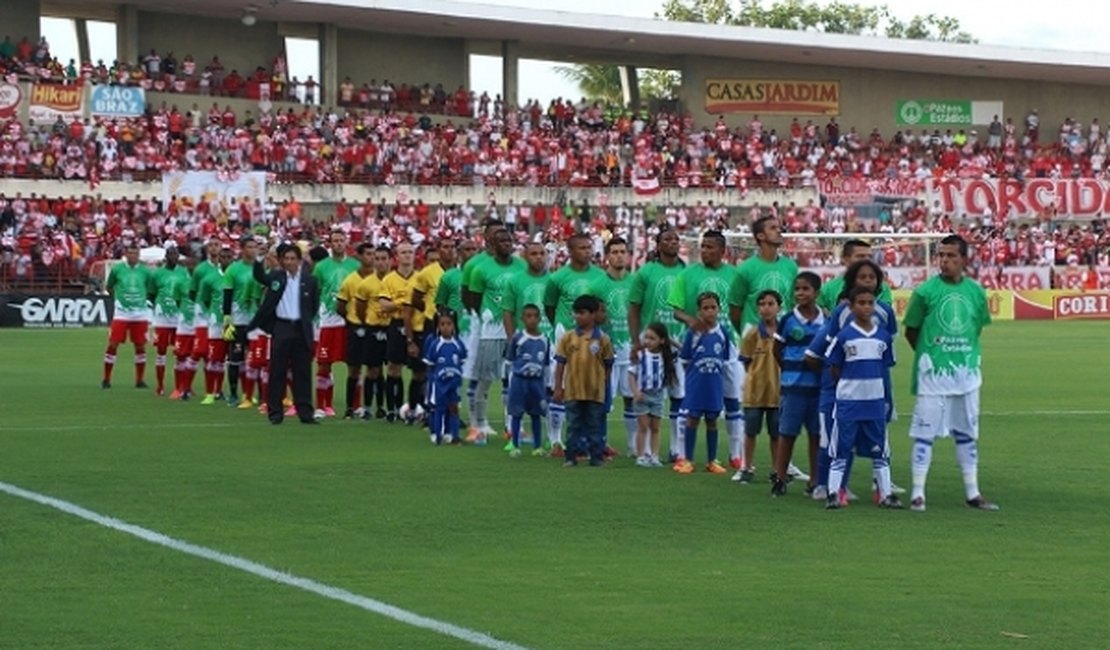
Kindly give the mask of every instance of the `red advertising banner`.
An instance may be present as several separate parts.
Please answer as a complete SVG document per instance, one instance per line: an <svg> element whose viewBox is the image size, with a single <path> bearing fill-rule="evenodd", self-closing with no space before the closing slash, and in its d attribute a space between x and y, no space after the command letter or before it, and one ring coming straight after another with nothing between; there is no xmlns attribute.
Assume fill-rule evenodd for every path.
<svg viewBox="0 0 1110 650"><path fill-rule="evenodd" d="M29 118L37 122L53 122L60 117L65 120L79 119L83 116L84 88L81 84L66 85L53 83L33 83L31 87L29 102Z"/></svg>
<svg viewBox="0 0 1110 650"><path fill-rule="evenodd" d="M1074 295L1059 295L1053 296L1053 317L1057 320L1086 319L1110 319L1110 293L1086 293Z"/></svg>
<svg viewBox="0 0 1110 650"><path fill-rule="evenodd" d="M943 210L961 215L980 216L988 213L1014 219L1035 219L1044 211L1055 206L1058 218L1091 219L1110 213L1110 181L1089 178L1071 179L1032 178L1023 182L1011 179L929 179L924 190L929 204L939 201Z"/></svg>
<svg viewBox="0 0 1110 650"><path fill-rule="evenodd" d="M1049 267L1021 266L1013 267L986 267L979 269L976 279L986 289L1007 289L1019 291L1047 289L1052 288L1051 275L1053 270Z"/></svg>

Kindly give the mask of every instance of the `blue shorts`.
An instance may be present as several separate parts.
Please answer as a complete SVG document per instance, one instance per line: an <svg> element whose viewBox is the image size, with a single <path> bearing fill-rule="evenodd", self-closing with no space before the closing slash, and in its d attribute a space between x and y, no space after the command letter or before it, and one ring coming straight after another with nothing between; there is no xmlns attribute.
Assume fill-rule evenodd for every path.
<svg viewBox="0 0 1110 650"><path fill-rule="evenodd" d="M509 415L516 417L526 415L542 416L546 414L547 408L547 392L544 377L526 377L514 375L510 379L507 405Z"/></svg>
<svg viewBox="0 0 1110 650"><path fill-rule="evenodd" d="M682 414L684 417L695 420L704 419L708 421L718 419L720 416L720 411L696 410L685 410Z"/></svg>
<svg viewBox="0 0 1110 650"><path fill-rule="evenodd" d="M757 437L763 429L765 421L768 435L777 437L780 424L780 414L779 409L762 407L748 407L744 409L744 432L745 436L753 438Z"/></svg>
<svg viewBox="0 0 1110 650"><path fill-rule="evenodd" d="M819 394L815 392L788 392L782 394L780 406L778 434L793 437L800 435L803 425L810 436L819 436L820 431L819 408Z"/></svg>
<svg viewBox="0 0 1110 650"><path fill-rule="evenodd" d="M452 404L458 404L460 401L459 396L460 380L456 380L441 382L434 381L430 382L429 391L429 403L433 406L439 408L445 408Z"/></svg>
<svg viewBox="0 0 1110 650"><path fill-rule="evenodd" d="M890 454L885 422L881 420L853 420L847 421L837 420L834 425L829 448L829 454L831 458L849 458L854 454L862 457L875 458L889 458Z"/></svg>

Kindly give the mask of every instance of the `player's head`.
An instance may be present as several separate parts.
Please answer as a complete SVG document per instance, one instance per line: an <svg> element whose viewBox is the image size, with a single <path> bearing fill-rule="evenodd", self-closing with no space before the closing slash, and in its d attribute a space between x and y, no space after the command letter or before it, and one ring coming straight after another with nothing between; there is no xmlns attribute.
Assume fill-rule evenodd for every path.
<svg viewBox="0 0 1110 650"><path fill-rule="evenodd" d="M124 257L127 264L131 266L135 266L139 263L140 255L140 251L138 243L132 239L124 248Z"/></svg>
<svg viewBox="0 0 1110 650"><path fill-rule="evenodd" d="M240 247L242 259L249 263L253 263L257 256L258 248L257 241L251 236L243 236L240 241Z"/></svg>
<svg viewBox="0 0 1110 650"><path fill-rule="evenodd" d="M760 292L757 296L757 308L760 319L764 321L773 320L777 317L781 309L782 297L777 291L768 289Z"/></svg>
<svg viewBox="0 0 1110 650"><path fill-rule="evenodd" d="M218 257L219 266L225 270L234 260L234 252L230 245L221 246Z"/></svg>
<svg viewBox="0 0 1110 650"><path fill-rule="evenodd" d="M726 239L722 232L715 230L710 230L703 234L700 247L701 259L702 264L711 267L716 267L722 262L726 245Z"/></svg>
<svg viewBox="0 0 1110 650"><path fill-rule="evenodd" d="M494 219L486 219L483 223L483 235L485 244L487 251L493 254L495 245L495 236L497 232L505 230L505 225L500 220Z"/></svg>
<svg viewBox="0 0 1110 650"><path fill-rule="evenodd" d="M531 273L536 274L542 273L546 266L547 259L546 250L543 244L538 242L531 242L526 247L524 253L524 257Z"/></svg>
<svg viewBox="0 0 1110 650"><path fill-rule="evenodd" d="M404 242L397 245L394 251L398 267L412 268L414 262L415 251L412 244Z"/></svg>
<svg viewBox="0 0 1110 650"><path fill-rule="evenodd" d="M703 292L697 296L696 304L697 303L699 319L708 324L712 325L716 324L720 308L720 300L717 294L712 292Z"/></svg>
<svg viewBox="0 0 1110 650"><path fill-rule="evenodd" d="M471 239L467 238L460 243L458 248L459 264L462 265L477 253L478 249L477 243Z"/></svg>
<svg viewBox="0 0 1110 650"><path fill-rule="evenodd" d="M577 233L568 238L566 245L571 263L580 266L589 264L592 254L592 242L588 235L581 233Z"/></svg>
<svg viewBox="0 0 1110 650"><path fill-rule="evenodd" d="M170 268L176 267L180 260L180 254L176 246L169 246L165 248L165 264Z"/></svg>
<svg viewBox="0 0 1110 650"><path fill-rule="evenodd" d="M862 286L857 286L849 292L848 297L850 308L857 321L862 325L869 326L875 309L876 291L870 288Z"/></svg>
<svg viewBox="0 0 1110 650"><path fill-rule="evenodd" d="M671 348L670 342L669 333L665 325L659 322L652 322L646 326L641 336L641 340L645 348L654 353L660 353L664 347Z"/></svg>
<svg viewBox="0 0 1110 650"><path fill-rule="evenodd" d="M386 245L380 245L373 251L373 265L375 273L379 275L384 275L390 271L392 264L391 250Z"/></svg>
<svg viewBox="0 0 1110 650"><path fill-rule="evenodd" d="M884 275L880 265L869 259L865 259L851 265L846 272L844 278L844 288L841 298L847 298L852 290L857 287L866 287L877 293L881 291Z"/></svg>
<svg viewBox="0 0 1110 650"><path fill-rule="evenodd" d="M457 243L453 238L445 237L439 240L437 248L439 257L440 264L445 268L449 268L455 265L457 258Z"/></svg>
<svg viewBox="0 0 1110 650"><path fill-rule="evenodd" d="M436 317L436 322L437 332L441 337L452 338L457 330L457 314L452 310L444 308L437 312Z"/></svg>
<svg viewBox="0 0 1110 650"><path fill-rule="evenodd" d="M620 271L627 269L628 265L629 251L627 241L620 237L613 237L605 244L605 250L608 268Z"/></svg>
<svg viewBox="0 0 1110 650"><path fill-rule="evenodd" d="M347 244L348 241L347 236L342 230L333 230L330 235L329 240L330 249L332 254L337 257L340 257L346 254Z"/></svg>
<svg viewBox="0 0 1110 650"><path fill-rule="evenodd" d="M937 246L936 257L942 278L955 281L962 277L968 254L968 242L958 235L952 234L943 238Z"/></svg>
<svg viewBox="0 0 1110 650"><path fill-rule="evenodd" d="M303 259L303 254L300 248L294 244L284 243L279 246L277 251L279 259L285 271L290 274L297 274L300 270ZM230 249L226 252L230 253Z"/></svg>
<svg viewBox="0 0 1110 650"><path fill-rule="evenodd" d="M537 333L541 319L541 311L539 306L530 303L524 306L522 313L522 322L526 331L531 334Z"/></svg>
<svg viewBox="0 0 1110 650"><path fill-rule="evenodd" d="M194 256L185 254L181 256L179 261L180 265L184 267L187 271L192 272L196 265L197 260Z"/></svg>
<svg viewBox="0 0 1110 650"><path fill-rule="evenodd" d="M656 248L660 257L667 258L676 258L679 252L681 243L678 231L672 228L662 230L657 236L656 241Z"/></svg>
<svg viewBox="0 0 1110 650"><path fill-rule="evenodd" d="M312 265L315 265L328 258L329 254L329 250L323 246L317 245L309 249L308 253L308 257Z"/></svg>
<svg viewBox="0 0 1110 650"><path fill-rule="evenodd" d="M807 307L811 305L815 302L821 286L821 282L820 278L817 274L810 271L803 271L796 276L793 287L795 304L802 307Z"/></svg>
<svg viewBox="0 0 1110 650"><path fill-rule="evenodd" d="M356 248L356 254L359 260L361 268L365 273L373 270L374 255L375 251L374 246L368 242L361 242Z"/></svg>
<svg viewBox="0 0 1110 650"><path fill-rule="evenodd" d="M865 240L859 239L850 239L843 244L841 260L846 268L856 262L871 258L871 244Z"/></svg>
<svg viewBox="0 0 1110 650"><path fill-rule="evenodd" d="M761 245L765 244L778 248L783 244L783 237L781 231L781 225L777 218L770 216L765 216L755 220L752 225L752 234L757 243Z"/></svg>
<svg viewBox="0 0 1110 650"><path fill-rule="evenodd" d="M215 264L218 258L221 246L221 242L215 238L211 238L206 241L205 247L206 259L211 263Z"/></svg>
<svg viewBox="0 0 1110 650"><path fill-rule="evenodd" d="M592 328L595 323L596 314L600 308L600 302L596 297L588 295L582 295L575 299L572 308L576 325L580 328Z"/></svg>

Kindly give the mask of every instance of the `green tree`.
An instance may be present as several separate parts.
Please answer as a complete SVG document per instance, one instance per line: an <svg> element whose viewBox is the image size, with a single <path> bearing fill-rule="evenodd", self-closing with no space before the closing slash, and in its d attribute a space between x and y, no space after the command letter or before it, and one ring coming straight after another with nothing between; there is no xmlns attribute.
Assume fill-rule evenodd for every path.
<svg viewBox="0 0 1110 650"><path fill-rule="evenodd" d="M623 93L619 66L599 64L578 64L569 66L556 66L556 72L577 85L583 97L591 101L598 101L610 104L623 104ZM677 71L658 69L639 69L638 74L638 83L641 101L645 102L651 99L674 99L681 82L681 77Z"/></svg>
<svg viewBox="0 0 1110 650"><path fill-rule="evenodd" d="M666 0L659 16L674 21L707 23L858 35L873 35L907 39L967 43L977 42L968 33L961 30L959 19L934 14L918 15L905 22L893 15L887 5L871 6L835 1L824 5L808 0L776 0L768 5L764 0L740 0L734 3L729 0Z"/></svg>

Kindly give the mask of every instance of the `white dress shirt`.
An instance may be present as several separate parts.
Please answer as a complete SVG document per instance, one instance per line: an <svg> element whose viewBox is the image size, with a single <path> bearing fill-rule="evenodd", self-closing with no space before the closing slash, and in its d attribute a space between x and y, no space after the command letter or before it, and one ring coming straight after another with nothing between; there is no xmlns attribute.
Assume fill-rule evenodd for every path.
<svg viewBox="0 0 1110 650"><path fill-rule="evenodd" d="M300 301L300 276L299 273L295 275L287 275L287 279L283 293L277 306L276 313L277 318L288 320L299 320L301 316Z"/></svg>

